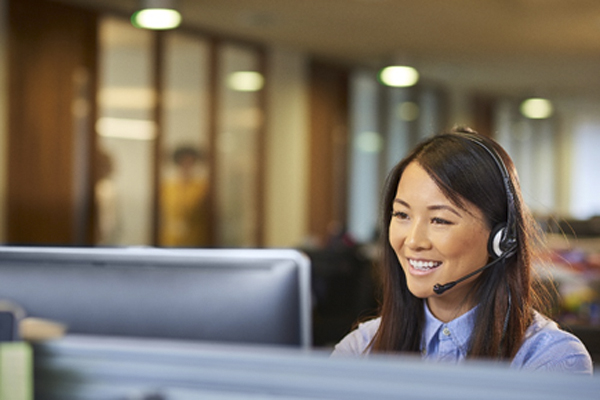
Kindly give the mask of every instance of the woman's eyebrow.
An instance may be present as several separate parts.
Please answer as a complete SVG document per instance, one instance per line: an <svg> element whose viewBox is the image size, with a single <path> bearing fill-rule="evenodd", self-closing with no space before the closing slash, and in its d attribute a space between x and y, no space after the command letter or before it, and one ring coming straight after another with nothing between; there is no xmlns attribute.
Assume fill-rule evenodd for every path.
<svg viewBox="0 0 600 400"><path fill-rule="evenodd" d="M431 205L433 206L429 206L428 209L433 210L445 210L449 211L453 213L459 217L462 218L462 215L452 207L447 205Z"/></svg>
<svg viewBox="0 0 600 400"><path fill-rule="evenodd" d="M394 199L393 203L394 203L400 204L407 208L410 208L410 205L406 202L398 198Z"/></svg>
<svg viewBox="0 0 600 400"><path fill-rule="evenodd" d="M448 205L432 205L427 207L430 210L446 210L451 212L461 218L462 218L462 215L452 207ZM401 199L397 198L393 200L393 202L401 205L409 209L411 208L409 204L405 201Z"/></svg>

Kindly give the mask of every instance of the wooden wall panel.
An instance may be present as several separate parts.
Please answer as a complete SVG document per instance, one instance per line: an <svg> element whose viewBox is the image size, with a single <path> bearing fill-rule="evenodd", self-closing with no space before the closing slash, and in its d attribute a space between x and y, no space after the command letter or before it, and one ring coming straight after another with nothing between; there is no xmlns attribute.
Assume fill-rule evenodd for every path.
<svg viewBox="0 0 600 400"><path fill-rule="evenodd" d="M86 167L75 163L74 110L77 106L74 100L77 94L77 78L85 75L92 86L95 82L96 18L94 14L57 3L39 0L10 0L9 5L9 103L7 231L8 243L31 244L75 244L85 242L90 239L77 236L86 235L77 229L77 203L75 182L76 168ZM79 111L94 113L93 100L85 104L79 104ZM91 182L85 190L88 199L91 188ZM91 138L92 127L88 125L87 129ZM90 125L94 119L89 117Z"/></svg>
<svg viewBox="0 0 600 400"><path fill-rule="evenodd" d="M346 225L347 205L347 181L348 167L347 158L348 130L347 126L348 116L348 72L345 68L319 62L312 62L310 69L310 150L309 233L322 243L326 240L333 226L342 227Z"/></svg>
<svg viewBox="0 0 600 400"><path fill-rule="evenodd" d="M482 134L490 137L494 137L494 108L495 102L493 97L482 95L475 95L472 99L472 113L474 117L474 124L473 128Z"/></svg>

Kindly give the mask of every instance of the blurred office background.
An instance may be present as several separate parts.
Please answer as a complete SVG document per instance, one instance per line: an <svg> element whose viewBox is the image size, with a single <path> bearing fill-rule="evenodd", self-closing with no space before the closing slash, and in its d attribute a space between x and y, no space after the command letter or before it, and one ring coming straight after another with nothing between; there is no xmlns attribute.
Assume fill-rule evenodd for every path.
<svg viewBox="0 0 600 400"><path fill-rule="evenodd" d="M201 247L293 247L307 250L313 259L315 296L323 318L323 332L349 329L348 320L375 308L371 244L377 235L380 191L387 172L419 140L460 123L497 139L509 152L517 165L526 202L548 233L553 254L553 277L562 287L556 313L567 322L590 326L600 323L597 283L600 266L600 157L600 3L596 0L316 0L180 0L182 24L175 30L157 31L135 28L129 20L139 3L133 0L0 0L0 241L6 244ZM419 72L418 83L407 88L382 85L378 72L387 65L410 65ZM521 103L531 97L551 100L549 115L525 117Z"/></svg>

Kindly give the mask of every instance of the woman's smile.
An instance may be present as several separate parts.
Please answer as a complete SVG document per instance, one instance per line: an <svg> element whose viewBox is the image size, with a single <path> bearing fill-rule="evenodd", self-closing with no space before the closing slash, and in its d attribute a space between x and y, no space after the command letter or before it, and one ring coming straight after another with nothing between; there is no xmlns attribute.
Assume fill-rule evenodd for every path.
<svg viewBox="0 0 600 400"><path fill-rule="evenodd" d="M425 273L429 273L441 266L442 262L437 261L433 261L418 259L408 258L407 260L411 267L411 273L416 273L414 274L420 275Z"/></svg>

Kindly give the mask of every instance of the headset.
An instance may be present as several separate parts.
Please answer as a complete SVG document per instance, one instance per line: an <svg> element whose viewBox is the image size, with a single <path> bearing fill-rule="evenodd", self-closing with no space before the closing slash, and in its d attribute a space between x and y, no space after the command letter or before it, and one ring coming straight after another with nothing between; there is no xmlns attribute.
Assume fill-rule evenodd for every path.
<svg viewBox="0 0 600 400"><path fill-rule="evenodd" d="M508 171L504 162L496 150L488 145L474 133L461 131L454 133L459 137L464 138L476 144L485 150L493 160L502 178L507 201L507 222L499 224L492 229L488 242L488 252L493 261L455 281L449 282L445 284L435 284L433 290L436 294L440 295L457 284L486 269L512 256L516 253L518 246L516 231L516 220L515 197L512 185Z"/></svg>

